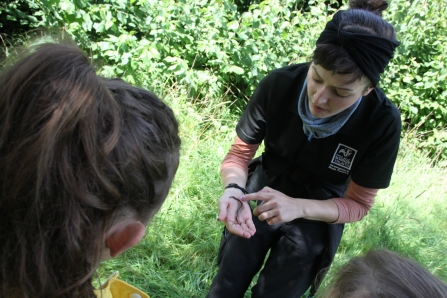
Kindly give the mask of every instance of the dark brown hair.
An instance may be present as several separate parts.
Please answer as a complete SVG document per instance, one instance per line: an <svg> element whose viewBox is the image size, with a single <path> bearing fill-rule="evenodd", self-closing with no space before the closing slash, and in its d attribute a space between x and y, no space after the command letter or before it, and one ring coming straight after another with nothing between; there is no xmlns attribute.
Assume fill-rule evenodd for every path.
<svg viewBox="0 0 447 298"><path fill-rule="evenodd" d="M45 43L34 48L0 72L0 263L1 297L94 297L91 279L98 265L106 232L115 219L125 213L131 213L137 219L146 219L154 214L164 202L178 166L180 140L178 136L178 124L171 109L152 93L130 85L118 79L106 79L98 76L84 53L75 45L68 43Z"/></svg>
<svg viewBox="0 0 447 298"><path fill-rule="evenodd" d="M340 269L326 290L319 293L316 297L339 298L432 298L436 297L441 298L447 297L447 285L417 263L388 250L371 250L366 255L359 257L354 257L344 266Z"/></svg>
<svg viewBox="0 0 447 298"><path fill-rule="evenodd" d="M340 25L340 29L354 33L358 33L369 34L390 39L396 42L396 35L394 27L382 18L382 13L388 6L388 2L381 0L349 0L349 8L343 15L343 21ZM345 49L341 46L330 44L317 44L312 57L313 62L334 73L343 74L352 74L353 78L352 82L362 78L364 75L362 71L353 60Z"/></svg>

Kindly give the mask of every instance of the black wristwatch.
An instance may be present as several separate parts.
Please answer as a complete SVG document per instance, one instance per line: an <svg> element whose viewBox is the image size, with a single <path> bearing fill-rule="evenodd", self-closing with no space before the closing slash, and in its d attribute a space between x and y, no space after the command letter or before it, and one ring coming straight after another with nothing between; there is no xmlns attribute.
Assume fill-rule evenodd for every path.
<svg viewBox="0 0 447 298"><path fill-rule="evenodd" d="M248 193L245 188L242 187L235 183L232 183L228 184L225 188L225 189L230 188L236 188L240 190L245 194L249 194Z"/></svg>

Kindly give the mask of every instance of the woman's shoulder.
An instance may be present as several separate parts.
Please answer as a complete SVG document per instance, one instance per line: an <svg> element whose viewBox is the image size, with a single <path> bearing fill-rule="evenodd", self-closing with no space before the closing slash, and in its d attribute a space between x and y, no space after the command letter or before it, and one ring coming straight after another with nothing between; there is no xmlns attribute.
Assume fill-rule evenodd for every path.
<svg viewBox="0 0 447 298"><path fill-rule="evenodd" d="M398 109L394 104L383 92L380 88L377 87L363 98L361 103L358 109L359 113L356 113L354 118L357 123L362 123L362 125L356 125L360 128L361 127L369 127L375 131L380 133L391 130L400 131L401 127L402 127L400 113Z"/></svg>

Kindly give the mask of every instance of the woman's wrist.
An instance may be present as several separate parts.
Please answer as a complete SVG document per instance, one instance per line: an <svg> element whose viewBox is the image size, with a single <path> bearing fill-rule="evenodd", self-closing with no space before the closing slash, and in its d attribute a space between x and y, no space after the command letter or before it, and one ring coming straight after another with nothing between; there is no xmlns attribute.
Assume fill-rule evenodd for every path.
<svg viewBox="0 0 447 298"><path fill-rule="evenodd" d="M242 190L235 188L228 188L224 189L224 190L223 194L227 196L235 196L239 197L245 195L245 194Z"/></svg>
<svg viewBox="0 0 447 298"><path fill-rule="evenodd" d="M248 193L245 188L240 185L236 183L230 183L225 186L225 189L229 189L234 188L240 190L244 194L248 194Z"/></svg>

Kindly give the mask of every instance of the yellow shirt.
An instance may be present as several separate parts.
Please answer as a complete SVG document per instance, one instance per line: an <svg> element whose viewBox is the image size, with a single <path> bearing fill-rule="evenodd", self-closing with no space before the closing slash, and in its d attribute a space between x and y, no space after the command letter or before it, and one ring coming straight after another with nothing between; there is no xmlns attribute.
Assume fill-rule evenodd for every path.
<svg viewBox="0 0 447 298"><path fill-rule="evenodd" d="M95 293L98 298L150 298L149 296L137 288L119 279L118 278L119 274L120 273L116 272L110 276L106 282L101 285L99 289L95 290Z"/></svg>

